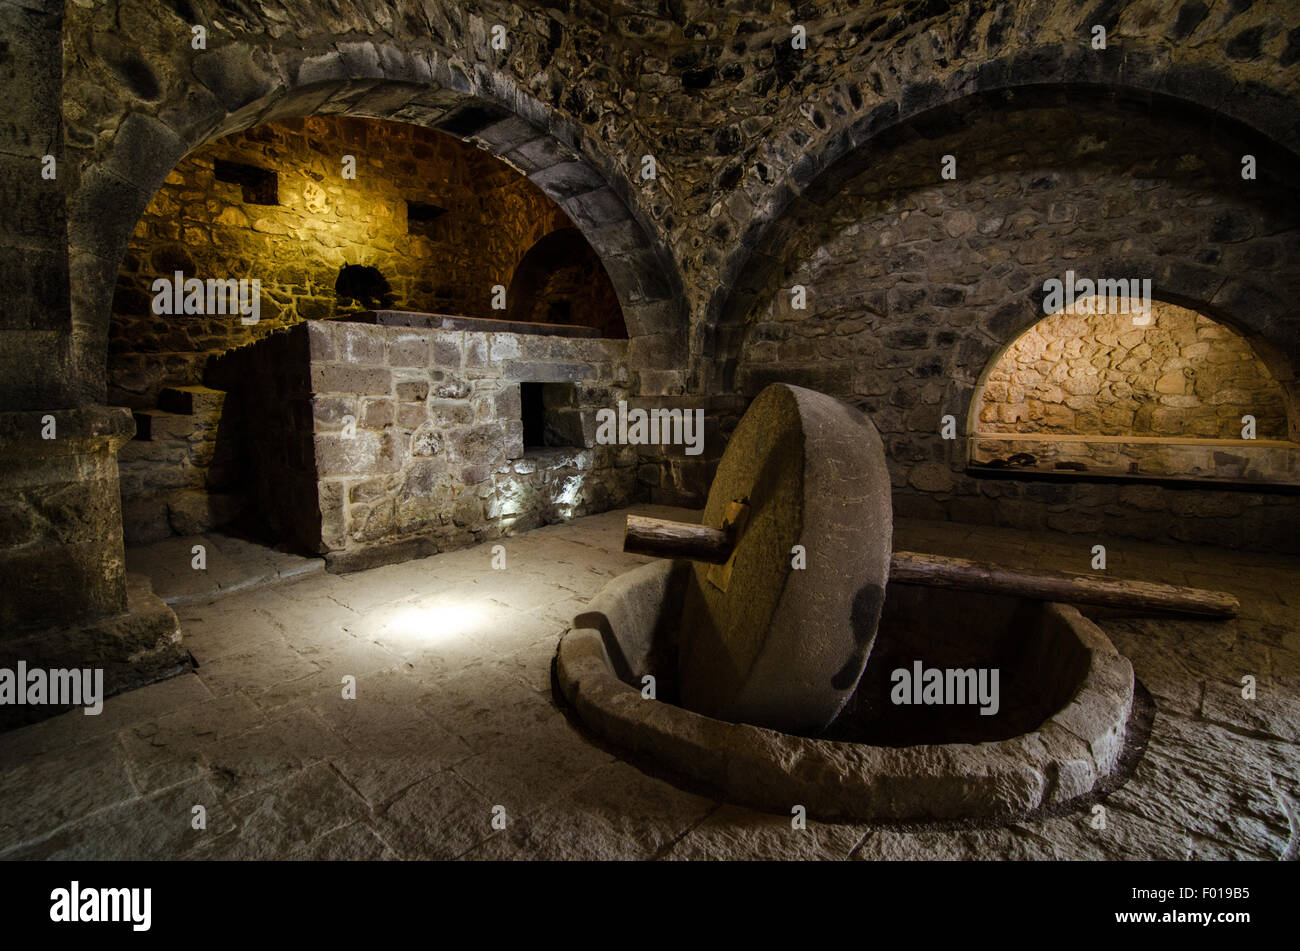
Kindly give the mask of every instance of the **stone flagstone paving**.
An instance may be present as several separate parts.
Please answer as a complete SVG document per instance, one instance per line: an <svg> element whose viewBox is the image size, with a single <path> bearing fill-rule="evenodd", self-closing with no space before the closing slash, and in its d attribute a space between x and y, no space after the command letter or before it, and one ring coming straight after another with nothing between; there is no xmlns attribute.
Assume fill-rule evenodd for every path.
<svg viewBox="0 0 1300 951"><path fill-rule="evenodd" d="M1087 810L1010 825L962 828L809 823L806 831L791 830L790 819L725 804L651 774L584 738L551 699L550 666L558 637L607 580L647 560L620 552L626 511L689 519L685 510L638 505L505 539L507 568L493 571L491 544L347 575L311 572L224 594L179 600L176 607L196 671L109 700L97 718L76 711L0 736L0 858L594 859L1197 858L1295 858L1300 793L1300 559L1116 541L1108 545L1109 571L1134 577L1224 588L1242 598L1242 616L1224 623L1121 617L1098 619L1154 698L1157 710L1148 746L1129 782L1105 797L1106 829L1093 829ZM1086 572L1094 538L899 519L894 547ZM1258 679L1258 699L1240 698L1245 673ZM342 698L342 677L356 677L356 700ZM190 827L195 804L206 809L206 830ZM505 808L506 830L491 826L495 806Z"/></svg>

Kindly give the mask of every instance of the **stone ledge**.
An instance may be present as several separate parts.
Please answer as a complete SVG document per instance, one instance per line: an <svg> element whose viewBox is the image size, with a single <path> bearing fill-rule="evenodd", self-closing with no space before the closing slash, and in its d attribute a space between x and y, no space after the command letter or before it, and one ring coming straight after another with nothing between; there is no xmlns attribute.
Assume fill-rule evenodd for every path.
<svg viewBox="0 0 1300 951"><path fill-rule="evenodd" d="M1001 433L976 433L968 438L968 472L1063 477L1099 476L1137 480L1173 480L1207 484L1257 485L1300 485L1300 444L1279 440L1243 440L1179 437L1159 437ZM1006 459L1020 452L1034 456L1036 465L1020 467L988 465L991 460Z"/></svg>
<svg viewBox="0 0 1300 951"><path fill-rule="evenodd" d="M415 537L384 544L371 545L367 547L326 552L324 556L326 571L338 574L355 572L430 556L439 553L438 539L432 537Z"/></svg>

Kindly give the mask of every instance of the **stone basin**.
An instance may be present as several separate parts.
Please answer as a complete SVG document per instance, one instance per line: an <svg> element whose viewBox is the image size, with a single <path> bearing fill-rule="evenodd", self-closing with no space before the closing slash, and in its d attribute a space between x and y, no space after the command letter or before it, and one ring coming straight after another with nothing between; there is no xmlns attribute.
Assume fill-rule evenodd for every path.
<svg viewBox="0 0 1300 951"><path fill-rule="evenodd" d="M556 686L585 728L632 757L701 785L723 799L787 815L799 804L813 817L828 820L930 820L1014 818L1088 794L1117 768L1134 697L1134 670L1099 627L1070 605L890 583L874 649L859 685L836 720L821 736L800 736L700 715L675 704L676 627L685 585L693 583L688 562L662 561L636 568L606 584L560 640L556 661ZM902 705L891 701L895 672L919 661L927 668L999 670L998 712L982 715L976 705ZM654 676L655 700L642 696L646 675Z"/></svg>

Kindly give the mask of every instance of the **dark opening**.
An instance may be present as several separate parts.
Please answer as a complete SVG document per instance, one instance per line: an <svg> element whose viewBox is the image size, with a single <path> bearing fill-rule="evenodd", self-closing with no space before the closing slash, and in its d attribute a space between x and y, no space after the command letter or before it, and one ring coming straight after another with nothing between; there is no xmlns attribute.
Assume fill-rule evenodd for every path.
<svg viewBox="0 0 1300 951"><path fill-rule="evenodd" d="M335 286L335 290L339 306L346 307L353 301L368 310L391 309L395 302L395 297L388 281L378 269L372 266L347 264L340 268Z"/></svg>
<svg viewBox="0 0 1300 951"><path fill-rule="evenodd" d="M543 322L594 327L603 337L626 338L627 334L616 292L597 254L577 228L567 227L549 233L535 243L517 265L508 290L509 319L526 322Z"/></svg>
<svg viewBox="0 0 1300 951"><path fill-rule="evenodd" d="M542 448L545 444L545 411L542 392L543 383L525 382L520 384L521 390L521 414L523 426L523 440L525 449Z"/></svg>
<svg viewBox="0 0 1300 951"><path fill-rule="evenodd" d="M275 172L250 165L217 158L214 162L214 172L217 180L241 186L243 201L249 204L278 205L278 179Z"/></svg>
<svg viewBox="0 0 1300 951"><path fill-rule="evenodd" d="M433 236L435 222L446 214L447 210L435 204L407 201L407 233L429 237Z"/></svg>
<svg viewBox="0 0 1300 951"><path fill-rule="evenodd" d="M523 442L525 450L556 448L581 448L585 446L582 412L577 408L575 386L570 383L525 382L520 384L521 406L521 419L523 426Z"/></svg>

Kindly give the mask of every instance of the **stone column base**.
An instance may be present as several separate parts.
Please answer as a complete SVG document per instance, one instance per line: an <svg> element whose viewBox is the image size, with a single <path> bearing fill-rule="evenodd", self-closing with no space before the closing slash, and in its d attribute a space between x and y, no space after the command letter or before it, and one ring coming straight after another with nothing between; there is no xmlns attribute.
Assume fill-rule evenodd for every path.
<svg viewBox="0 0 1300 951"><path fill-rule="evenodd" d="M179 672L188 665L174 612L153 595L145 578L126 577L116 452L134 433L134 422L126 409L86 405L75 409L0 413L0 669L15 671L20 660L30 669L102 669L104 693L108 696ZM50 704L22 705L0 700L0 727L57 714L63 708Z"/></svg>
<svg viewBox="0 0 1300 951"><path fill-rule="evenodd" d="M188 652L181 646L182 634L174 611L152 591L147 577L132 573L126 577L126 611L82 626L52 629L0 644L0 667L16 670L18 660L25 662L27 670L80 669L103 670L103 698L183 673L193 667ZM39 705L0 705L0 730L9 729L70 710L72 706L47 703Z"/></svg>

